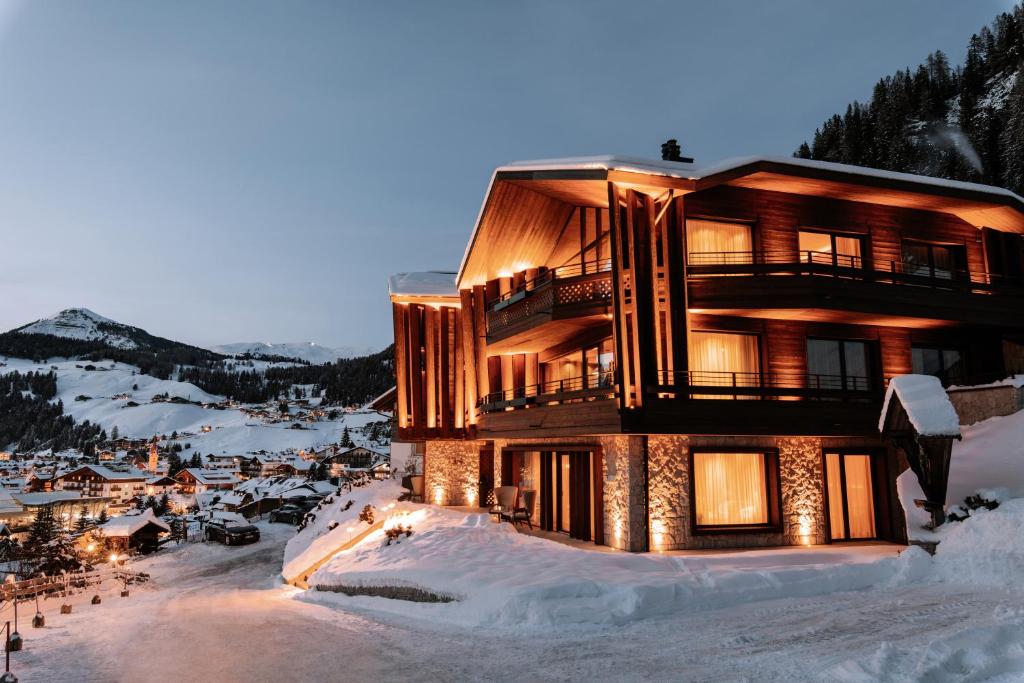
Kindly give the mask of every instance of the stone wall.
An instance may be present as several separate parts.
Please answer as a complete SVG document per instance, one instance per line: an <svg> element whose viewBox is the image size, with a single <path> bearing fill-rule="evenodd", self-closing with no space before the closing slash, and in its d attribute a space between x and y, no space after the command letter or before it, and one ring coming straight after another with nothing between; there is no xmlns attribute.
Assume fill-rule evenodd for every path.
<svg viewBox="0 0 1024 683"><path fill-rule="evenodd" d="M426 442L424 469L425 479L424 492L425 502L439 505L474 506L481 504L478 500L479 483L479 461L480 443L475 441L452 441L433 440Z"/></svg>
<svg viewBox="0 0 1024 683"><path fill-rule="evenodd" d="M651 435L648 439L651 550L750 547L826 542L821 440L814 438L722 438ZM693 534L690 516L689 450L690 446L705 448L774 448L778 450L781 497L781 532L749 533Z"/></svg>
<svg viewBox="0 0 1024 683"><path fill-rule="evenodd" d="M1024 409L1024 388L1011 385L996 385L998 386L956 388L948 390L948 395L958 415L961 425L970 425L992 417L1009 415Z"/></svg>
<svg viewBox="0 0 1024 683"><path fill-rule="evenodd" d="M643 471L644 465L644 437L618 435L600 437L603 453L605 545L621 550L642 551L647 549Z"/></svg>

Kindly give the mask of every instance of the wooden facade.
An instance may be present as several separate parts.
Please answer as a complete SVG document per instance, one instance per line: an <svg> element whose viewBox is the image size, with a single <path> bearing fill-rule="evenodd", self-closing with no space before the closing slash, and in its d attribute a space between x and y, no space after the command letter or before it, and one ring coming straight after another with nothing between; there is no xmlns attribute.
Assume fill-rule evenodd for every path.
<svg viewBox="0 0 1024 683"><path fill-rule="evenodd" d="M501 169L494 178L454 286L428 301L393 293L399 440L465 440L496 458L528 441L547 454L543 440L592 439L614 435L681 435L704 438L793 438L848 439L878 450L877 416L888 378L916 371L934 355L943 370L953 357L958 381L993 381L1024 359L1024 201L1002 190L775 160L760 160L707 175L633 166ZM757 357L748 367L706 369L693 361L696 334L742 335ZM688 225L729 224L750 237L741 249L712 254L690 241ZM858 370L848 375L845 359L835 376L814 369L809 349L822 343L857 349ZM480 455L480 481L498 471L490 456ZM803 245L813 236L831 240L832 250ZM856 245L854 254L839 253L839 242ZM895 529L896 521L886 518L879 528ZM895 478L896 464L883 471Z"/></svg>

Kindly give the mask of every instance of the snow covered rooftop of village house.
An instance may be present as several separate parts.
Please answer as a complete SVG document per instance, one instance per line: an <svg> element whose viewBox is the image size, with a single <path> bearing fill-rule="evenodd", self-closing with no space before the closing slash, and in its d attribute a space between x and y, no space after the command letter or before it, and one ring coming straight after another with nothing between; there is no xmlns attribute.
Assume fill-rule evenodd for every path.
<svg viewBox="0 0 1024 683"><path fill-rule="evenodd" d="M116 471L100 465L87 464L73 470L62 473L60 477L80 469L87 469L99 476L109 480L119 480L142 481L146 480L151 477L151 473L144 471L126 472Z"/></svg>
<svg viewBox="0 0 1024 683"><path fill-rule="evenodd" d="M892 396L897 396L915 430L922 436L960 436L959 418L940 381L937 377L922 375L902 375L890 379L879 421L879 430L883 432L890 407Z"/></svg>
<svg viewBox="0 0 1024 683"><path fill-rule="evenodd" d="M155 524L166 532L170 532L170 526L154 516L151 509L147 509L143 514L133 515L124 515L113 518L101 527L104 534L110 537L125 537L130 536L149 524Z"/></svg>
<svg viewBox="0 0 1024 683"><path fill-rule="evenodd" d="M390 296L434 296L457 297L459 293L455 285L455 272L428 271L424 272L398 273L389 277L388 283Z"/></svg>
<svg viewBox="0 0 1024 683"><path fill-rule="evenodd" d="M613 155L574 157L518 161L499 167L497 171L591 170L595 169L627 171L697 180L740 168L754 163L765 162L839 173L914 183L948 189L968 190L1007 197L1024 203L1024 198L1007 189L994 186L885 170L867 167L791 157L769 156L750 156L729 158L705 165Z"/></svg>

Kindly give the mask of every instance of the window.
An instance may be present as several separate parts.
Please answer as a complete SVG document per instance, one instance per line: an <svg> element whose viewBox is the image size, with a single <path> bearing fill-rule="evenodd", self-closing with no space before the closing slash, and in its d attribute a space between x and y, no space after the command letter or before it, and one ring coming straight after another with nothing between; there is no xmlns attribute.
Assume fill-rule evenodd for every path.
<svg viewBox="0 0 1024 683"><path fill-rule="evenodd" d="M932 375L941 379L944 385L954 384L964 381L965 377L963 357L960 351L956 349L930 347L912 346L912 370L914 374Z"/></svg>
<svg viewBox="0 0 1024 683"><path fill-rule="evenodd" d="M570 353L541 364L542 379L544 386L541 393L611 387L613 383L612 378L615 366L613 343L610 337L598 343Z"/></svg>
<svg viewBox="0 0 1024 683"><path fill-rule="evenodd" d="M690 384L698 386L755 387L760 386L759 350L758 336L751 334L694 331L689 334L688 352L690 372ZM735 395L701 395L694 398L716 398L729 399L740 397Z"/></svg>
<svg viewBox="0 0 1024 683"><path fill-rule="evenodd" d="M962 247L913 241L903 241L902 246L903 269L905 273L920 276L944 279L953 279L958 271L966 270L965 262L966 258Z"/></svg>
<svg viewBox="0 0 1024 683"><path fill-rule="evenodd" d="M774 522L775 497L772 484L776 479L774 454L759 452L692 452L693 507L695 527L749 527L768 526Z"/></svg>
<svg viewBox="0 0 1024 683"><path fill-rule="evenodd" d="M805 262L851 268L861 268L863 264L862 259L862 241L860 237L852 237L823 232L799 230L799 241L800 261Z"/></svg>
<svg viewBox="0 0 1024 683"><path fill-rule="evenodd" d="M821 339L807 339L807 357L808 387L814 389L846 390L864 391L870 389L870 376L867 349L867 343L860 341Z"/></svg>
<svg viewBox="0 0 1024 683"><path fill-rule="evenodd" d="M727 264L748 264L753 262L753 247L751 225L703 220L687 220L686 225L687 247L690 263L694 265Z"/></svg>

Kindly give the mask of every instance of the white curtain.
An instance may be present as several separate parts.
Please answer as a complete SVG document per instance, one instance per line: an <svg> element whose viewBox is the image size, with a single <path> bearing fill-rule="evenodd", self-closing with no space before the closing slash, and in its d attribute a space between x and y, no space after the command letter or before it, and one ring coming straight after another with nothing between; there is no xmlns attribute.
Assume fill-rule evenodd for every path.
<svg viewBox="0 0 1024 683"><path fill-rule="evenodd" d="M847 538L845 524L848 519L850 539L863 539L874 538L876 534L870 456L828 453L826 457L827 480L831 534L832 540L843 540ZM846 488L846 507L844 511L842 483L843 470L845 470Z"/></svg>
<svg viewBox="0 0 1024 683"><path fill-rule="evenodd" d="M687 240L687 251L691 255L690 262L696 265L705 264L736 263L752 263L752 237L750 225L693 219L686 222Z"/></svg>
<svg viewBox="0 0 1024 683"><path fill-rule="evenodd" d="M830 525L832 540L839 540L845 539L845 519L843 509L843 501L841 471L841 455L829 452L826 456L827 481Z"/></svg>
<svg viewBox="0 0 1024 683"><path fill-rule="evenodd" d="M692 384L700 386L727 386L750 387L759 385L759 371L758 340L756 335L713 332L702 332L696 331L689 334L688 355ZM701 395L694 398L715 398L732 399L733 395L716 396L712 395Z"/></svg>
<svg viewBox="0 0 1024 683"><path fill-rule="evenodd" d="M746 525L767 524L769 520L767 501L765 458L762 453L694 453L694 482L696 518L697 525Z"/></svg>
<svg viewBox="0 0 1024 683"><path fill-rule="evenodd" d="M847 500L850 534L851 539L866 538L872 538L876 536L871 479L870 457L866 455L844 455L847 490Z"/></svg>

